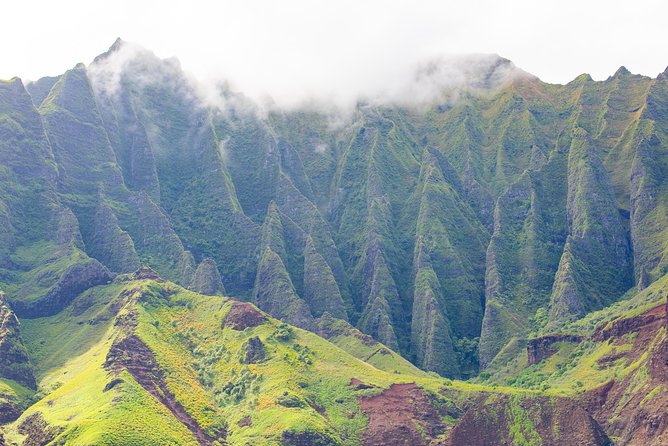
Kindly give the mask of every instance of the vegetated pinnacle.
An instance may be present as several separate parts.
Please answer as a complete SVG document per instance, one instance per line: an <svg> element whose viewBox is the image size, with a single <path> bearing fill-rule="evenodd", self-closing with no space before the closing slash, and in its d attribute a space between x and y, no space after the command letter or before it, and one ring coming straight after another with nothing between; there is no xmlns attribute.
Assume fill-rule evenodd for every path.
<svg viewBox="0 0 668 446"><path fill-rule="evenodd" d="M611 77L616 78L617 78L629 75L631 74L629 70L624 66L620 66L613 76Z"/></svg>
<svg viewBox="0 0 668 446"><path fill-rule="evenodd" d="M570 82L571 83L581 83L592 82L593 80L590 74L588 73L582 73Z"/></svg>

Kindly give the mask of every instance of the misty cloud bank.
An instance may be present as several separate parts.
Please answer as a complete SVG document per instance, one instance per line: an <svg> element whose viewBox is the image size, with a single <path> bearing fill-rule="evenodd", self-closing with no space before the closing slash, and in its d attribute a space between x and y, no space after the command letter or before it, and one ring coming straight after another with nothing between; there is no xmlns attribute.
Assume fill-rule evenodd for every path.
<svg viewBox="0 0 668 446"><path fill-rule="evenodd" d="M383 73L371 86L361 78L356 82L346 75L348 80L337 86L337 93L332 95L329 89L318 91L289 89L294 92L288 96L281 90L258 93L239 91L233 82L223 77L218 78L198 79L184 71L176 58L160 59L150 51L136 44L119 40L108 51L95 59L87 68L91 82L97 94L113 98L119 90L123 82L131 81L134 88L148 88L152 85L169 85L175 92L208 108L214 108L223 113L234 112L263 114L272 109L286 110L311 109L334 114L345 114L361 104L378 105L397 105L409 108L440 104L452 104L463 94L476 94L492 91L519 77L530 75L516 67L513 63L496 55L484 54L445 56L436 57Z"/></svg>

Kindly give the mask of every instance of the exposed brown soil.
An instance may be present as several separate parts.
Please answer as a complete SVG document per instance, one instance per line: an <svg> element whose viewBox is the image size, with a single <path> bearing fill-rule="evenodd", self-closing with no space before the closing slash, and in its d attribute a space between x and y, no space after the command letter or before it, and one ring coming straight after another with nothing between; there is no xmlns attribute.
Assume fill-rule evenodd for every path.
<svg viewBox="0 0 668 446"><path fill-rule="evenodd" d="M414 383L408 384L393 384L390 388L375 396L359 398L360 409L370 419L362 442L364 446L424 446L428 445L445 431L438 409L432 403L428 394Z"/></svg>
<svg viewBox="0 0 668 446"><path fill-rule="evenodd" d="M615 320L608 326L607 324L597 328L593 337L595 341L602 342L614 337L620 337L626 333L654 331L660 327L665 322L667 305L665 303L654 308L643 314L628 318Z"/></svg>
<svg viewBox="0 0 668 446"><path fill-rule="evenodd" d="M190 415L178 401L168 388L164 375L153 355L152 351L136 336L131 335L113 344L108 354L104 367L117 373L124 369L128 371L140 385L170 410L175 417L191 431L201 445L206 446L213 445L215 440L224 445L226 434L224 430L218 431L215 439L209 436Z"/></svg>
<svg viewBox="0 0 668 446"><path fill-rule="evenodd" d="M232 306L225 318L223 322L223 327L229 327L235 330L241 331L247 328L257 327L267 321L266 317L250 303L240 301L232 300Z"/></svg>
<svg viewBox="0 0 668 446"><path fill-rule="evenodd" d="M497 445L511 445L520 443L521 439L529 440L529 434L523 430L523 422L519 420L514 412L520 410L530 421L544 446L580 445L601 446L612 444L601 427L587 411L578 403L566 398L553 398L538 396L526 396L519 400L513 401L514 396L500 395L492 402L488 398L480 397L477 404L472 406L453 429L443 444L447 446Z"/></svg>
<svg viewBox="0 0 668 446"><path fill-rule="evenodd" d="M643 314L629 318L616 320L608 326L602 327L596 331L595 338L602 342L610 342L613 346L629 342L620 338L626 334L635 333L634 344L630 350L617 351L599 361L600 366L606 366L609 361L624 359L627 364L640 360L644 353L648 353L648 358L640 366L621 381L612 381L583 395L582 401L595 418L603 425L609 434L619 437L619 443L624 445L661 446L668 444L668 340L665 333L668 328L668 319L666 315L666 305L662 304Z"/></svg>

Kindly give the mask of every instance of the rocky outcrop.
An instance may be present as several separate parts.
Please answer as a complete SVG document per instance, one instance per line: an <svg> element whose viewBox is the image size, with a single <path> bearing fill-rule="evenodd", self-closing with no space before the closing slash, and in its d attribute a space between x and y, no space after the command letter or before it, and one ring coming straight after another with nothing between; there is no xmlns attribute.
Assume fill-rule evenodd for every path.
<svg viewBox="0 0 668 446"><path fill-rule="evenodd" d="M339 446L341 443L327 435L321 432L308 430L304 431L289 430L282 432L281 439L281 444L285 446Z"/></svg>
<svg viewBox="0 0 668 446"><path fill-rule="evenodd" d="M668 346L666 335L668 320L666 313L666 304L662 304L640 315L618 319L597 328L592 339L597 342L604 342L611 347L610 353L597 361L597 368L607 368L620 361L636 365L622 378L613 380L582 395L580 399L582 403L610 434L615 436L621 444L640 445L664 445L668 440L668 414L665 409L668 405L668 394L665 390L668 383ZM631 348L627 347L632 342Z"/></svg>
<svg viewBox="0 0 668 446"><path fill-rule="evenodd" d="M568 343L579 343L584 339L580 336L570 335L555 334L527 340L527 351L528 365L536 364L558 352L558 347L555 347L554 344L563 342Z"/></svg>
<svg viewBox="0 0 668 446"><path fill-rule="evenodd" d="M56 314L64 308L79 294L92 287L111 282L113 275L98 260L90 259L89 260L70 266L60 277L55 285L45 294L32 300L16 300L12 302L14 310L20 317L31 318L43 317Z"/></svg>
<svg viewBox="0 0 668 446"><path fill-rule="evenodd" d="M628 333L637 332L641 330L656 330L667 323L668 318L667 313L668 304L662 304L642 314L636 316L625 318L621 318L600 326L596 329L593 335L593 339L598 342L603 342L613 338L619 338Z"/></svg>
<svg viewBox="0 0 668 446"><path fill-rule="evenodd" d="M244 359L245 364L254 364L258 363L262 361L266 358L266 353L264 345L259 337L255 336L248 339L246 350L245 361Z"/></svg>
<svg viewBox="0 0 668 446"><path fill-rule="evenodd" d="M12 380L32 389L36 388L36 381L33 372L33 368L27 351L22 341L20 333L20 325L18 319L8 306L3 293L0 291L0 377Z"/></svg>
<svg viewBox="0 0 668 446"><path fill-rule="evenodd" d="M597 421L580 404L565 398L552 398L536 396L509 396L503 395L480 399L479 403L472 406L455 426L445 441L445 446L527 444L558 445L578 445L607 446L613 444Z"/></svg>
<svg viewBox="0 0 668 446"><path fill-rule="evenodd" d="M188 289L190 289L201 294L210 295L221 295L225 294L225 289L222 282L220 274L214 260L210 258L205 258L199 265L193 276Z"/></svg>
<svg viewBox="0 0 668 446"><path fill-rule="evenodd" d="M10 423L14 421L19 418L22 413L24 409L20 405L14 395L0 394L0 425ZM0 432L0 446L8 446L3 441L2 435Z"/></svg>

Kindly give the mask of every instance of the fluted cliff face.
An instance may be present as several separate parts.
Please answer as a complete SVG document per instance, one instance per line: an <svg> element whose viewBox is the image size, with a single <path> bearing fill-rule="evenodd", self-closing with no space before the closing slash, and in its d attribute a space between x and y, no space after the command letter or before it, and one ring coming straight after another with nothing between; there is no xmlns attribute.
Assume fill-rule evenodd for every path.
<svg viewBox="0 0 668 446"><path fill-rule="evenodd" d="M223 108L205 102L174 60L162 61L143 49L128 58L120 41L88 67L80 65L58 77L41 80L25 88L19 79L0 83L0 225L0 281L19 312L55 290L68 268L96 260L107 273L125 273L147 263L164 277L205 294L229 294L254 300L263 310L306 328L325 313L349 322L424 368L450 376L469 376L490 363L509 341L526 337L530 332L553 328L612 303L633 286L645 287L667 272L668 80L664 73L653 80L621 70L602 83L583 75L567 85L549 85L523 73L493 87L461 91L456 100L421 108L390 105L359 105L343 124L333 125L327 112L262 110L241 95L222 89ZM499 59L488 68L491 74L510 63ZM120 72L114 61L125 56Z"/></svg>

